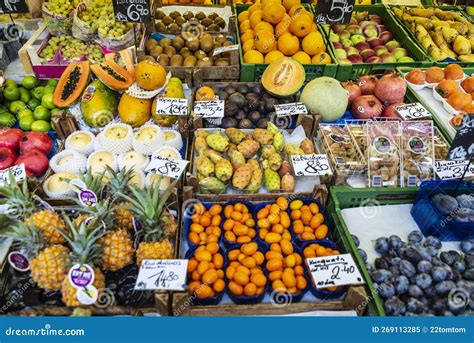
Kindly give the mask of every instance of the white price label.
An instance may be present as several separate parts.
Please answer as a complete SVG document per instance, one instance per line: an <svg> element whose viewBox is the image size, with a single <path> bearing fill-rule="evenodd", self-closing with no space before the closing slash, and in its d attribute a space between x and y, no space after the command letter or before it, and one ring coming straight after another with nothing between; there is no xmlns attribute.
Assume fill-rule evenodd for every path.
<svg viewBox="0 0 474 343"><path fill-rule="evenodd" d="M213 56L219 55L219 54L230 51L237 50L239 49L239 45L238 44L236 45L232 45L228 46L220 47L214 49Z"/></svg>
<svg viewBox="0 0 474 343"><path fill-rule="evenodd" d="M224 117L225 100L210 100L208 101L196 101L194 104L194 111L196 115L200 115L206 118L213 118Z"/></svg>
<svg viewBox="0 0 474 343"><path fill-rule="evenodd" d="M287 116L301 114L307 114L308 112L306 106L301 102L297 102L295 103L281 104L275 105L275 110L277 117L283 116Z"/></svg>
<svg viewBox="0 0 474 343"><path fill-rule="evenodd" d="M316 288L323 288L335 286L361 284L365 283L351 255L349 254L344 254L340 255L327 256L311 258L306 260Z"/></svg>
<svg viewBox="0 0 474 343"><path fill-rule="evenodd" d="M446 160L442 161L435 161L434 168L435 172L441 180L446 180L459 179L464 176L466 178L474 176L474 163L470 163L468 171L465 170L469 162L468 160Z"/></svg>
<svg viewBox="0 0 474 343"><path fill-rule="evenodd" d="M135 290L184 290L186 285L186 277L188 260L184 259L176 259L156 260L149 259L143 260L139 272L135 286Z"/></svg>
<svg viewBox="0 0 474 343"><path fill-rule="evenodd" d="M404 120L409 120L416 119L427 118L431 117L431 113L422 105L419 103L414 103L410 104L406 104L398 106L395 109Z"/></svg>
<svg viewBox="0 0 474 343"><path fill-rule="evenodd" d="M156 115L181 115L186 116L188 112L188 103L187 99L175 98L162 98L158 97L155 101L156 101Z"/></svg>
<svg viewBox="0 0 474 343"><path fill-rule="evenodd" d="M185 160L179 160L166 157L156 156L152 158L149 164L144 171L159 174L170 177L174 179L179 179L182 174L186 168L189 161Z"/></svg>
<svg viewBox="0 0 474 343"><path fill-rule="evenodd" d="M332 173L328 159L326 154L309 154L307 155L292 155L291 159L296 176L311 176L332 175Z"/></svg>
<svg viewBox="0 0 474 343"><path fill-rule="evenodd" d="M0 185L7 183L8 185L9 181L9 173L11 172L17 182L25 180L27 175L26 174L25 166L22 162L22 164L10 167L10 168L0 171Z"/></svg>

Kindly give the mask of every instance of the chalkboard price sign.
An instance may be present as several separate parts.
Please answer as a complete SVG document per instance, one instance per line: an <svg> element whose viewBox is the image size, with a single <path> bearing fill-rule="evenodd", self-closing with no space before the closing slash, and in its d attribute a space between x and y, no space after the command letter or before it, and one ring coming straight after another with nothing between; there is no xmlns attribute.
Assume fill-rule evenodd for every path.
<svg viewBox="0 0 474 343"><path fill-rule="evenodd" d="M355 0L318 0L317 4L316 13L316 22L319 24L347 24L350 20L354 7Z"/></svg>
<svg viewBox="0 0 474 343"><path fill-rule="evenodd" d="M0 0L0 14L12 14L29 13L29 10L25 0Z"/></svg>
<svg viewBox="0 0 474 343"><path fill-rule="evenodd" d="M113 0L113 5L115 17L117 21L121 22L144 23L151 21L150 4L150 0Z"/></svg>

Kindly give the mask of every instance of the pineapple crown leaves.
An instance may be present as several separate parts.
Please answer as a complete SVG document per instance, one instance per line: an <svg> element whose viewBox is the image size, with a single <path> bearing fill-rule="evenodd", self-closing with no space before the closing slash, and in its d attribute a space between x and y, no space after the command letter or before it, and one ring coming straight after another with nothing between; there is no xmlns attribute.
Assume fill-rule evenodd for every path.
<svg viewBox="0 0 474 343"><path fill-rule="evenodd" d="M5 237L10 238L14 240L15 244L23 248L27 251L29 256L36 256L42 249L46 247L46 241L34 225L33 221L27 223L23 221L17 220L13 222L9 222L9 225L2 225L0 228L0 237Z"/></svg>
<svg viewBox="0 0 474 343"><path fill-rule="evenodd" d="M132 178L133 174L133 169L129 169L123 168L117 172L108 166L106 166L107 172L111 177L107 185L107 187L113 198L114 203L120 201L119 193L127 193L129 190L128 186Z"/></svg>
<svg viewBox="0 0 474 343"><path fill-rule="evenodd" d="M18 217L25 217L32 214L36 208L34 201L30 193L28 188L28 184L26 180L23 181L21 187L20 186L15 179L13 175L10 170L8 177L9 177L9 183L4 183L0 188L0 194L4 196L0 200L1 205L5 204L9 206L14 209Z"/></svg>
<svg viewBox="0 0 474 343"><path fill-rule="evenodd" d="M87 187L87 188L93 192L98 196L96 197L100 197L105 187L103 182L105 177L106 171L100 174L93 174L91 168L88 168L87 172L85 174L81 174L80 176L81 182L82 180Z"/></svg>

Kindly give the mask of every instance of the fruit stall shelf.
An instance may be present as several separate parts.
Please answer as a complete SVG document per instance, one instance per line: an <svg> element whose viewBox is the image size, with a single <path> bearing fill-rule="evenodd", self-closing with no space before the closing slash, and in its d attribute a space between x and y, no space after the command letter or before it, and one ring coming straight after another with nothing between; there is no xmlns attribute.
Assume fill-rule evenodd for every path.
<svg viewBox="0 0 474 343"><path fill-rule="evenodd" d="M341 80L345 80L358 77L364 75L368 75L377 70L394 69L399 66L414 67L430 67L433 63L421 48L408 36L404 30L390 14L385 6L381 5L360 5L354 7L354 12L367 12L371 15L379 15L382 19L383 23L393 35L393 38L399 42L401 47L406 48L412 58L416 60L413 62L374 63L346 64L340 64L339 61L336 75L336 79ZM326 35L326 39L329 40L329 36L330 30L329 25L322 25L323 31ZM333 43L329 42L332 51L334 51ZM316 11L316 6L313 6L313 12Z"/></svg>
<svg viewBox="0 0 474 343"><path fill-rule="evenodd" d="M328 64L319 64L321 65L311 64L303 65L306 75L305 81L309 81L317 77L323 76L334 77L336 74L337 66L334 62L335 58L333 51L330 47L327 38L324 34L320 25L318 25L318 29L322 36L329 55L331 57L332 63ZM239 45L240 69L240 81L247 82L259 82L268 64L249 64L244 62L243 57L242 45L240 38L240 34L237 19L235 22L236 27L237 41ZM236 15L248 9L251 6L247 4L235 4L235 11ZM308 10L312 10L309 7Z"/></svg>
<svg viewBox="0 0 474 343"><path fill-rule="evenodd" d="M172 315L186 316L198 316L202 315L213 316L223 316L232 315L236 316L245 315L280 315L313 311L336 311L351 310L356 311L359 316L364 312L365 307L364 303L367 303L367 294L362 286L351 286L344 297L337 299L329 299L317 300L311 296L309 290L302 301L291 303L286 306L276 306L268 301L257 304L235 304L226 300L217 305L191 305L193 297L186 292L174 292L171 304L171 311ZM321 185L316 187L310 197L318 200L324 207L327 197L327 188ZM245 200L257 204L262 202L275 201L279 194L270 194L265 198L250 196ZM184 204L192 204L192 192L188 189L185 193L185 198ZM215 204L224 204L228 201L219 197L210 201ZM182 255L187 245L186 239L181 232ZM183 214L185 210L185 206L183 205ZM189 193L190 198L186 198Z"/></svg>
<svg viewBox="0 0 474 343"><path fill-rule="evenodd" d="M394 7L401 7L399 6L386 6L387 10L392 19L396 21L400 27L404 30L406 35L422 50L427 57L432 63L432 64L440 67L444 67L449 64L454 63L458 64L464 68L469 67L474 69L474 62L462 62L457 60L451 59L446 60L442 61L437 61L429 55L425 48L424 48L416 37L409 29L395 14L392 9ZM463 12L460 6L443 6L429 5L425 5L424 8L439 8L445 11L452 11L457 12L468 20L472 22L473 21L472 17L468 17L467 13ZM416 67L418 66L402 65L398 65L401 67ZM423 65L423 67L429 67L429 65Z"/></svg>
<svg viewBox="0 0 474 343"><path fill-rule="evenodd" d="M328 219L335 239L335 243L351 254L355 261L366 282L365 286L369 295L368 314L372 316L381 316L385 315L382 303L374 286L370 275L365 266L365 264L360 255L341 213L343 209L363 206L378 205L388 205L409 204L414 202L419 188L395 188L373 189L358 189L345 186L334 186L331 189L327 207Z"/></svg>

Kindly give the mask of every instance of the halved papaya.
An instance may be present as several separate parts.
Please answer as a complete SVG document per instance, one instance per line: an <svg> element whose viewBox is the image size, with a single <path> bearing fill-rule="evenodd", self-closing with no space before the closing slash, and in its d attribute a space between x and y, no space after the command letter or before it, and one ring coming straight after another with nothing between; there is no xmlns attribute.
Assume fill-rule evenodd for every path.
<svg viewBox="0 0 474 343"><path fill-rule="evenodd" d="M135 70L132 52L128 49L124 49L117 53L110 53L105 55L105 60L109 65L118 64L118 66L126 69L132 78L134 78L135 74Z"/></svg>
<svg viewBox="0 0 474 343"><path fill-rule="evenodd" d="M70 63L61 76L55 89L53 100L55 106L62 108L69 106L78 100L88 83L90 72L90 63L87 61L74 62Z"/></svg>
<svg viewBox="0 0 474 343"><path fill-rule="evenodd" d="M305 71L303 66L299 62L292 58L288 57L281 57L268 65L263 74L261 81L264 88L273 95L281 97L290 96L296 94L303 85L305 78Z"/></svg>
<svg viewBox="0 0 474 343"><path fill-rule="evenodd" d="M126 69L120 66L116 63L106 63L95 64L91 65L91 69L97 78L108 87L114 90L118 91L122 91L127 89L134 83L134 79L129 73Z"/></svg>

